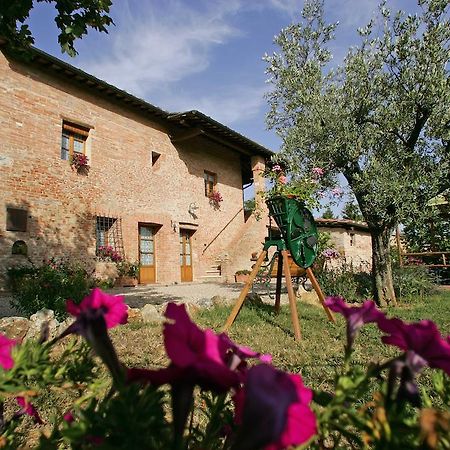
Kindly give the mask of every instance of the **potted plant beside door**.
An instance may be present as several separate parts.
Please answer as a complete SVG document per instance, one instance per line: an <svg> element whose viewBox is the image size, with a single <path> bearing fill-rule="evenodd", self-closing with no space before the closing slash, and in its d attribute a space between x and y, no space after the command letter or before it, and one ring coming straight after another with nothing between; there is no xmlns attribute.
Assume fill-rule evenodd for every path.
<svg viewBox="0 0 450 450"><path fill-rule="evenodd" d="M125 287L133 287L137 286L138 282L139 263L135 262L134 263L127 261L121 261L117 263L118 279L117 277L115 284L116 286Z"/></svg>
<svg viewBox="0 0 450 450"><path fill-rule="evenodd" d="M251 273L250 270L243 269L245 270L239 270L235 272L235 282L242 283L244 283L248 281L250 273Z"/></svg>

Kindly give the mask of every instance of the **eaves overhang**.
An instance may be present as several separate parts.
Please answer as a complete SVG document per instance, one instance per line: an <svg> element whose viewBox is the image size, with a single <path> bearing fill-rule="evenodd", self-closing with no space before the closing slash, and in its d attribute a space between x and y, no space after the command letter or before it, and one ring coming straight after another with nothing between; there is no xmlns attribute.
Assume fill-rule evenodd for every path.
<svg viewBox="0 0 450 450"><path fill-rule="evenodd" d="M169 134L174 143L180 136L185 137L203 135L245 155L260 155L268 159L274 154L272 151L226 126L199 111L194 110L178 113L172 113L155 106L148 102L108 83L90 74L35 47L31 47L23 54L27 57L19 59L25 64L30 63L39 67L43 70L78 86L84 87L91 91L95 91L95 95L114 101L134 110L140 114L163 123L170 130ZM13 59L17 59L17 56L8 51L7 43L0 40L0 48Z"/></svg>

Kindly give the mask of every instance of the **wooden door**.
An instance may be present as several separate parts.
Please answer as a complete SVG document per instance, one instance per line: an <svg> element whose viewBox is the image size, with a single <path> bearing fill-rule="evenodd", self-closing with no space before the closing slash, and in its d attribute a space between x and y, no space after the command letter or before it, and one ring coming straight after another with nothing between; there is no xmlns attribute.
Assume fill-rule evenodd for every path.
<svg viewBox="0 0 450 450"><path fill-rule="evenodd" d="M139 282L142 284L154 283L156 281L155 258L155 253L154 230L151 226L145 225L139 225L139 261L140 265L139 276Z"/></svg>
<svg viewBox="0 0 450 450"><path fill-rule="evenodd" d="M191 233L187 230L180 230L180 256L181 278L181 282L188 282L193 281L192 258Z"/></svg>

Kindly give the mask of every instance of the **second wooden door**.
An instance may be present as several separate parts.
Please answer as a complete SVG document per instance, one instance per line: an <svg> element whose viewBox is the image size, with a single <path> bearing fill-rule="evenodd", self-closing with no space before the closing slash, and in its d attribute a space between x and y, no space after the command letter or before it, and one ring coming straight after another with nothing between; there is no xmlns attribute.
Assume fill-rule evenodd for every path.
<svg viewBox="0 0 450 450"><path fill-rule="evenodd" d="M192 245L191 232L187 230L180 230L180 257L181 279L182 282L186 282L193 281L192 258Z"/></svg>

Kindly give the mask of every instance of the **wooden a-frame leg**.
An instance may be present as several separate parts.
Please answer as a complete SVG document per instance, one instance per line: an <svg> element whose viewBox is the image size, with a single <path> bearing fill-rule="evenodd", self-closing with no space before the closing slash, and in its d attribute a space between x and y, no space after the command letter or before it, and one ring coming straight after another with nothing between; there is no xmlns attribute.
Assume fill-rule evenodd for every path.
<svg viewBox="0 0 450 450"><path fill-rule="evenodd" d="M315 276L311 268L310 267L306 269L306 273L311 282L311 283L317 294L320 302L322 305L327 315L329 320L334 323L336 322L334 317L332 313L329 308L325 305L325 297Z"/></svg>
<svg viewBox="0 0 450 450"><path fill-rule="evenodd" d="M281 296L282 272L283 268L283 258L280 252L278 252L277 260L278 258L277 267L277 272L276 287L275 308L275 313L278 314L280 310Z"/></svg>
<svg viewBox="0 0 450 450"><path fill-rule="evenodd" d="M224 326L223 331L227 331L234 321L239 313L240 310L250 289L257 274L266 256L267 252L266 250L263 250L259 256L246 283L241 292L239 297L234 306Z"/></svg>
<svg viewBox="0 0 450 450"><path fill-rule="evenodd" d="M288 253L287 250L282 250L282 255L284 266L285 281L287 288L288 293L291 316L294 332L295 340L300 341L301 339L301 334L296 302L296 298L293 287L289 265Z"/></svg>

